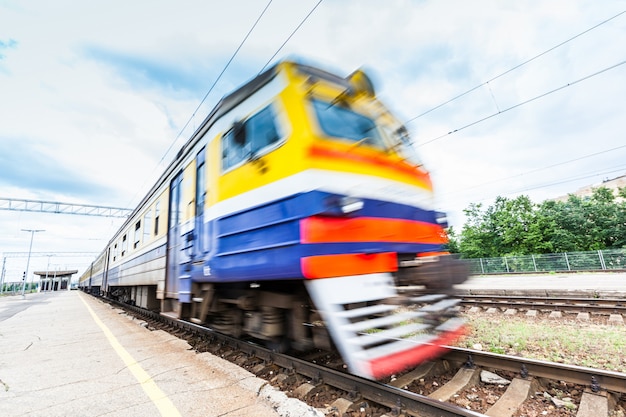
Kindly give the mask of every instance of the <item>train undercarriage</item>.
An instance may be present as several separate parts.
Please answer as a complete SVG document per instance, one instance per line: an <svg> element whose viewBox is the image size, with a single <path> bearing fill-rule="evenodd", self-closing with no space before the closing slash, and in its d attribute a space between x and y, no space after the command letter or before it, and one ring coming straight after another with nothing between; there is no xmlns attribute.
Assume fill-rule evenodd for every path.
<svg viewBox="0 0 626 417"><path fill-rule="evenodd" d="M370 378L381 378L437 356L445 345L452 343L464 333L463 322L457 317L456 306L458 302L452 287L468 278L466 268L461 262L445 256L426 259L403 259L396 273L383 273L311 280L292 280L227 283L193 283L191 303L182 304L173 299L157 300L156 286L111 287L106 295L119 301L157 311L209 327L219 332L238 338L253 338L278 351L294 350L307 351L311 349L338 350L351 372Z"/></svg>

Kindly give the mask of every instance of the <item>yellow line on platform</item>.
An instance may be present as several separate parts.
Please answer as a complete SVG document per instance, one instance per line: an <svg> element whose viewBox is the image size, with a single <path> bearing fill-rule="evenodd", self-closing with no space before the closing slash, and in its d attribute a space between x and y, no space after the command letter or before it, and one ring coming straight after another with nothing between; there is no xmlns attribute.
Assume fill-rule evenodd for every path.
<svg viewBox="0 0 626 417"><path fill-rule="evenodd" d="M136 361L119 342L108 328L98 317L84 299L82 293L80 299L85 305L96 323L103 331L111 345L140 384L145 392L159 410L162 416L173 417L182 416L175 406L167 396L157 385L150 376Z"/></svg>

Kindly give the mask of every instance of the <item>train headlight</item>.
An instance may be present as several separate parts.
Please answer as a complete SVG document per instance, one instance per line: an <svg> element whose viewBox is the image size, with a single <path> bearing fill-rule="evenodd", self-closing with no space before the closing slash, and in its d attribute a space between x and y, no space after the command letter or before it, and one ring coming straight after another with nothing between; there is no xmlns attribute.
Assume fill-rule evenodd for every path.
<svg viewBox="0 0 626 417"><path fill-rule="evenodd" d="M361 199L350 197L343 197L340 202L340 205L342 213L347 214L363 209L364 203Z"/></svg>
<svg viewBox="0 0 626 417"><path fill-rule="evenodd" d="M448 221L447 214L443 212L435 212L435 216L437 224L438 224L444 228L444 229L449 227Z"/></svg>
<svg viewBox="0 0 626 417"><path fill-rule="evenodd" d="M333 194L325 196L323 203L323 210L317 214L329 216L337 216L341 217L350 215L364 208L365 204L363 200L355 197L346 196L344 195Z"/></svg>

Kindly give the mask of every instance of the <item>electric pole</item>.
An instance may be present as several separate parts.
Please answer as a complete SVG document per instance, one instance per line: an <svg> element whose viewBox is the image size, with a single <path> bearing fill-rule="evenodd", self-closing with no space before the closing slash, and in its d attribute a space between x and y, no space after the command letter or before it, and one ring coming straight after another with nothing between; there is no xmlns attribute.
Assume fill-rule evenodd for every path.
<svg viewBox="0 0 626 417"><path fill-rule="evenodd" d="M25 287L26 281L28 274L29 265L32 248L34 233L38 232L42 232L46 230L40 229L20 229L23 231L29 232L31 233L31 237L29 251L27 262L26 270L24 274L22 286L22 299L26 298L25 297Z"/></svg>

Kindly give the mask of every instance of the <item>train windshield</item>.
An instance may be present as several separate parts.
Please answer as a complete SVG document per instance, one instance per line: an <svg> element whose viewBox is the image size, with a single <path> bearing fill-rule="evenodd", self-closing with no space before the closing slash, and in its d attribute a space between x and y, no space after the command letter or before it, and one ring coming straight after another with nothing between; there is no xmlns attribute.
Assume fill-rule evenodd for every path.
<svg viewBox="0 0 626 417"><path fill-rule="evenodd" d="M362 143L382 149L386 148L385 144L375 122L371 119L348 108L339 105L317 100L312 100L313 106L320 126L324 133L329 136L357 143Z"/></svg>

